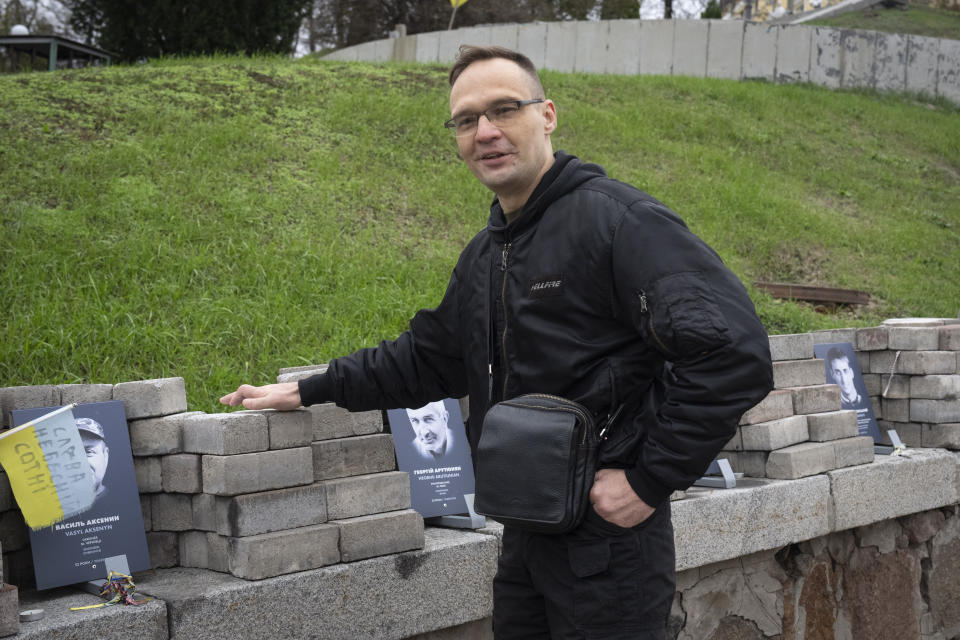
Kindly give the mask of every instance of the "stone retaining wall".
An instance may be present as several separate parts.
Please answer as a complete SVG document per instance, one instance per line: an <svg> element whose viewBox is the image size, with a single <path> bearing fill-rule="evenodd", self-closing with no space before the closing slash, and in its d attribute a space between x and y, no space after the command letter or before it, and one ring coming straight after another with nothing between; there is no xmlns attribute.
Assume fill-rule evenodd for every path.
<svg viewBox="0 0 960 640"><path fill-rule="evenodd" d="M158 599L146 607L70 612L68 607L97 601L95 597L67 589L31 592L32 569L26 529L3 474L0 478L0 527L5 581L21 586L21 608L45 607L48 618L21 626L21 637L127 637L127 625L145 626L144 637L234 637L415 638L489 638L490 592L501 528L495 524L477 532L425 528L419 515L410 510L408 477L395 469L390 436L384 434L379 412L351 414L327 404L295 412L187 413L182 378L108 384L0 388L0 416L8 425L10 409L120 399L125 403L154 572L136 576L142 591ZM876 327L770 337L777 388L747 414L724 454L744 476L733 490L692 488L672 502L677 549L678 589L670 624L678 638L910 638L944 640L960 633L960 600L958 492L958 454L943 449L960 449L960 322L943 320L895 321ZM849 341L855 346L882 426L895 428L910 448L905 456L875 456L840 403L837 386L826 384L824 361L813 358L813 344ZM279 380L294 380L323 368L305 367L282 371Z"/></svg>
<svg viewBox="0 0 960 640"><path fill-rule="evenodd" d="M910 35L798 25L775 25L729 20L608 20L494 25L425 33L364 43L332 52L325 59L351 61L410 61L451 64L460 44L499 45L524 52L538 68L567 72L613 73L631 75L681 75L739 80L760 79L778 83L807 82L830 88L867 88L885 91L905 91L944 98L960 105L960 41Z"/></svg>

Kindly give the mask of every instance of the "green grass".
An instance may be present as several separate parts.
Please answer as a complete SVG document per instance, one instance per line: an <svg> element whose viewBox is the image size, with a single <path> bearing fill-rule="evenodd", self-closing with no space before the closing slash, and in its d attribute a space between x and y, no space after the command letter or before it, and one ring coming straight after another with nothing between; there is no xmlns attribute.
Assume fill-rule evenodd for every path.
<svg viewBox="0 0 960 640"><path fill-rule="evenodd" d="M107 382L183 375L191 409L213 410L218 396L242 382L272 382L279 367L320 362L398 334L418 308L438 303L459 250L485 223L490 196L458 159L454 140L440 124L448 115L444 68L221 57L156 62L146 65L0 77L0 364L0 385ZM544 82L561 115L554 145L604 165L610 174L647 190L673 208L716 249L744 281L775 280L867 290L875 301L870 307L828 314L752 292L762 318L771 333L874 324L890 316L955 316L960 305L960 110L942 102L930 104L903 96L685 78L623 77L544 73Z"/></svg>
<svg viewBox="0 0 960 640"><path fill-rule="evenodd" d="M885 8L881 5L866 9L811 21L806 24L853 29L871 30L892 33L899 33L960 40L960 11L935 8L929 6L911 3L906 9L894 8Z"/></svg>

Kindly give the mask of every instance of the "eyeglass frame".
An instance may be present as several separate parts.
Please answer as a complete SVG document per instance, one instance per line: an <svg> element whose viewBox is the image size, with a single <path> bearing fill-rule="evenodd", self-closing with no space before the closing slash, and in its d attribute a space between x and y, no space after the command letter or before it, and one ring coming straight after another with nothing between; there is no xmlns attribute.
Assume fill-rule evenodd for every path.
<svg viewBox="0 0 960 640"><path fill-rule="evenodd" d="M499 128L499 125L494 124L487 112L506 105L513 104L517 105L518 112L524 106L546 102L546 98L540 99L516 100L509 100L501 101L481 112L475 112L470 115L476 115L477 119L476 127L479 127L479 120L480 116L486 117L490 123ZM468 114L461 114L461 116L456 116L451 118L444 122L444 127L452 131L456 137L462 137L457 134L455 120ZM470 135L470 132L467 132L462 135Z"/></svg>

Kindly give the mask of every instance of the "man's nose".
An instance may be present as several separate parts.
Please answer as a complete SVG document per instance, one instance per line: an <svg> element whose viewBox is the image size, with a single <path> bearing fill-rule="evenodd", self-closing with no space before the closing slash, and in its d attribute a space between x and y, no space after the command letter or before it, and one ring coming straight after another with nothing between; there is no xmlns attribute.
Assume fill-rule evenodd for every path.
<svg viewBox="0 0 960 640"><path fill-rule="evenodd" d="M487 116L482 113L478 119L476 137L477 140L486 140L493 139L501 135L501 130L491 123Z"/></svg>

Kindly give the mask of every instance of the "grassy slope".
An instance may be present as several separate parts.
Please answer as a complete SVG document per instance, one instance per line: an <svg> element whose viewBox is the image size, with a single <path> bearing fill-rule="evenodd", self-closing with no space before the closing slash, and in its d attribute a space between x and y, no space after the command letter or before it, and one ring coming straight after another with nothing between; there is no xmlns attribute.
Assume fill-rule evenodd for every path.
<svg viewBox="0 0 960 640"><path fill-rule="evenodd" d="M317 362L397 334L417 308L438 302L459 249L484 224L490 196L457 159L454 141L439 124L447 117L444 71L438 67L351 65L302 60L219 58L92 70L0 77L0 304L5 311L0 337L0 386L85 381L103 382L184 375L191 408L210 410L219 394L245 381L270 382L278 367ZM822 316L806 306L753 296L771 333L868 324L893 315L956 315L960 295L956 266L960 261L960 114L955 107L864 93L835 93L813 87L669 78L625 78L546 73L543 79L561 114L554 145L606 166L610 174L644 188L677 210L745 280L766 279L865 289L877 299L871 309Z"/></svg>
<svg viewBox="0 0 960 640"><path fill-rule="evenodd" d="M892 33L901 33L960 40L960 11L934 8L911 3L906 9L877 6L862 10L811 21L806 24L844 28L870 30Z"/></svg>

